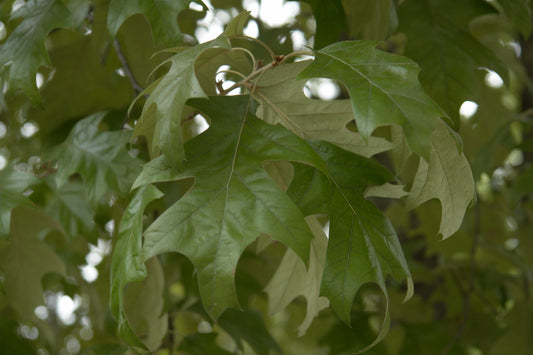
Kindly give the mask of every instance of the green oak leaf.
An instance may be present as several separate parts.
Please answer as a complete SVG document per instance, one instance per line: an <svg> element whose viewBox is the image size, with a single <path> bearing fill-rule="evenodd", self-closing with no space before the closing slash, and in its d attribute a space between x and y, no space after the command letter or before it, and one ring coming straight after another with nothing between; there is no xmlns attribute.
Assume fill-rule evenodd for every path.
<svg viewBox="0 0 533 355"><path fill-rule="evenodd" d="M351 35L357 38L372 40L384 40L394 31L398 24L398 18L394 0L342 0L345 10Z"/></svg>
<svg viewBox="0 0 533 355"><path fill-rule="evenodd" d="M117 33L123 23L130 17L136 14L141 14L145 16L150 23L152 30L155 43L169 47L175 45L181 42L181 33L177 21L179 13L183 10L187 9L191 0L112 0L109 5L107 23L110 34L114 37Z"/></svg>
<svg viewBox="0 0 533 355"><path fill-rule="evenodd" d="M243 36L244 34L244 28L247 23L250 16L250 11L243 11L233 19L232 20L226 27L224 31L224 34L228 37L239 36Z"/></svg>
<svg viewBox="0 0 533 355"><path fill-rule="evenodd" d="M61 188L57 188L53 179L46 179L46 183L52 192L53 197L45 206L45 212L56 219L60 223L67 234L71 238L75 238L81 234L90 239L91 235L95 233L95 226L93 221L94 217L94 212L90 205L86 202L86 194L84 186L79 182L67 182Z"/></svg>
<svg viewBox="0 0 533 355"><path fill-rule="evenodd" d="M470 33L469 24L471 19L495 11L487 2L478 0L470 0L458 2L443 0L406 0L399 8L400 25L398 30L408 36L405 54L416 61L421 66L420 81L424 87L432 97L446 112L453 119L454 129L459 127L459 107L466 100L476 100L482 88L485 84L477 78L477 68L486 68L494 70L503 77L507 77L507 69L496 57L494 53L482 44Z"/></svg>
<svg viewBox="0 0 533 355"><path fill-rule="evenodd" d="M303 262L292 250L288 248L276 271L265 288L265 292L268 294L269 312L271 315L275 314L284 309L292 301L299 296L305 297L307 301L306 310L306 315L302 323L298 328L298 332L299 336L304 335L314 319L321 310L329 306L329 302L327 298L319 296L326 255L327 245L327 238L324 233L322 225L317 221L316 217L310 216L305 218L315 238L311 241L311 253L308 269Z"/></svg>
<svg viewBox="0 0 533 355"><path fill-rule="evenodd" d="M387 125L396 124L402 127L408 143L413 151L429 160L429 153L431 148L430 137L435 128L436 123L444 114L441 110L424 91L418 80L419 69L417 64L408 58L380 51L375 48L378 42L372 41L354 41L350 42L339 42L317 51L315 61L300 74L299 78L324 77L340 81L345 85L350 95L357 128L363 137L369 137L376 127Z"/></svg>
<svg viewBox="0 0 533 355"><path fill-rule="evenodd" d="M304 138L319 139L327 141L352 152L368 157L392 148L392 144L383 138L369 137L365 140L357 133L347 128L348 124L354 120L353 112L350 100L338 100L324 101L307 98L302 92L307 80L297 78L298 74L310 65L310 61L303 61L294 63L280 65L272 70L266 71L259 80L255 89L251 94L260 104L257 115L269 123L280 123L296 134Z"/></svg>
<svg viewBox="0 0 533 355"><path fill-rule="evenodd" d="M87 36L67 30L56 30L47 38L48 48L51 64L54 68L54 73L40 89L44 107L31 107L27 115L38 123L41 135L46 136L61 127L74 118L85 117L95 112L106 110L123 110L129 106L133 93L130 82L125 78L119 76L115 71L119 66L118 59L110 57L103 63L101 55L96 49L96 42L93 36Z"/></svg>
<svg viewBox="0 0 533 355"><path fill-rule="evenodd" d="M510 24L514 26L518 31L520 31L524 38L528 38L531 33L533 26L531 19L532 12L530 4L530 0L498 0L497 2L500 6L501 11L508 20Z"/></svg>
<svg viewBox="0 0 533 355"><path fill-rule="evenodd" d="M192 97L207 97L204 92L195 74L195 63L199 55L208 48L216 47L229 48L230 44L225 36L221 35L217 39L182 51L161 64L170 63L170 69L165 75L151 84L142 94L149 94L138 122L134 131L134 136L142 135L146 137L151 156L156 156L163 152L175 168L181 166L184 158L183 141L181 129L181 120L186 100Z"/></svg>
<svg viewBox="0 0 533 355"><path fill-rule="evenodd" d="M0 171L0 237L5 237L9 234L10 226L11 213L14 208L19 205L31 205L30 201L23 193L28 187L39 182L39 179L32 175L15 170L13 165L9 165Z"/></svg>
<svg viewBox="0 0 533 355"><path fill-rule="evenodd" d="M130 323L135 331L142 339L143 344L151 351L156 351L160 346L163 338L167 335L168 327L168 315L164 310L164 300L165 276L162 267L157 258L151 258L146 263L147 278L141 282L136 282L128 285L124 295L124 310Z"/></svg>
<svg viewBox="0 0 533 355"><path fill-rule="evenodd" d="M228 309L222 314L217 323L222 328L234 339L241 351L243 350L243 338L258 355L269 355L274 351L280 354L281 348L274 339L265 326L261 313L253 310L246 310L243 312L233 309Z"/></svg>
<svg viewBox="0 0 533 355"><path fill-rule="evenodd" d="M50 156L58 160L59 164L56 176L56 182L59 188L65 183L72 174L79 173L82 177L90 202L97 203L110 189L125 194L129 189L134 178L140 170L140 164L138 160L130 156L125 148L131 133L114 131L100 132L98 126L104 117L106 113L96 113L78 122L72 129L66 140L52 151Z"/></svg>
<svg viewBox="0 0 533 355"><path fill-rule="evenodd" d="M28 339L20 337L20 323L13 319L6 317L0 317L0 346L2 347L2 351L7 354L14 354L37 355L38 353L36 348L34 344Z"/></svg>
<svg viewBox="0 0 533 355"><path fill-rule="evenodd" d="M320 48L340 40L342 36L345 36L348 31L346 21L346 17L341 0L299 0L309 4L313 10L313 14L316 20L316 26L317 26L314 43L316 48Z"/></svg>
<svg viewBox="0 0 533 355"><path fill-rule="evenodd" d="M63 27L68 28L76 28L83 20L87 14L89 2L85 0L72 0L68 1L52 0L30 0L11 15L10 20L21 20L0 50L0 67L5 65L9 66L9 84L12 89L21 89L30 99L35 104L41 104L41 99L39 95L36 83L36 75L39 67L49 65L50 61L45 46L45 40L49 33L54 29Z"/></svg>
<svg viewBox="0 0 533 355"><path fill-rule="evenodd" d="M447 125L441 121L432 137L433 148L429 163L421 159L410 193L407 199L407 208L414 208L435 197L441 201L442 215L439 233L445 239L457 231L461 225L467 208L475 198L475 185L470 166L464 154L457 150L456 141L450 136Z"/></svg>
<svg viewBox="0 0 533 355"><path fill-rule="evenodd" d="M119 332L123 339L134 345L145 348L146 346L139 338L131 326L125 311L123 295L126 284L132 282L143 280L147 274L146 268L142 259L142 247L143 213L145 208L152 201L161 197L162 193L158 189L151 185L147 185L140 188L135 194L126 208L121 220L119 229L118 238L114 250L111 263L111 279L110 306L113 316L118 320Z"/></svg>
<svg viewBox="0 0 533 355"><path fill-rule="evenodd" d="M325 142L313 141L312 146L325 161L328 172L327 176L318 171L302 165L296 165L294 178L289 188L288 193L298 205L305 215L326 214L330 216L329 240L323 277L321 294L329 299L332 307L342 320L348 324L354 296L362 285L369 282L376 283L382 291L388 304L388 295L385 282L386 275L391 275L397 279L407 278L408 287L406 299L412 295L412 279L400 243L390 222L377 207L363 198L365 189L370 185L377 185L385 183L392 177L390 172L374 161L358 156ZM385 315L385 321L374 344L385 335L389 317L387 308Z"/></svg>
<svg viewBox="0 0 533 355"><path fill-rule="evenodd" d="M34 313L35 307L43 304L44 300L41 279L47 273L56 273L65 275L65 265L56 253L41 239L40 234L45 230L55 230L62 231L61 227L48 215L40 211L25 206L21 206L14 209L11 215L11 231L10 238L6 241L0 241L0 266L5 278L4 283L5 295L0 295L0 304L8 303L21 314L24 319L29 319Z"/></svg>
<svg viewBox="0 0 533 355"><path fill-rule="evenodd" d="M194 265L198 274L201 297L206 310L214 320L227 308L239 306L234 283L234 273L241 254L262 232L290 247L304 260L309 259L309 247L312 236L301 212L286 194L272 181L262 164L266 161L299 161L321 169L324 163L306 142L279 125L269 125L251 114L255 109L254 104L248 96L231 96L189 100L188 104L211 119L211 127L206 131L186 143L187 158L183 172L178 173L170 167L165 168L165 155L147 164L134 186L150 182L194 178L194 183L190 191L164 212L145 232L143 250L145 258L166 252L178 252L188 257Z"/></svg>
<svg viewBox="0 0 533 355"><path fill-rule="evenodd" d="M193 355L203 355L207 354L214 355L230 355L235 354L226 350L217 345L216 341L217 333L196 333L189 335L185 336L178 346L178 350L184 351L188 354Z"/></svg>

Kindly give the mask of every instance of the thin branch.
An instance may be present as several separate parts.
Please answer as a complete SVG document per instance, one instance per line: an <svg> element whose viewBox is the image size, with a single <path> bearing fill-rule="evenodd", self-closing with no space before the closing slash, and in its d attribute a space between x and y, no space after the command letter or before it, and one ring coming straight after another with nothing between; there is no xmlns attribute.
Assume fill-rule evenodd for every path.
<svg viewBox="0 0 533 355"><path fill-rule="evenodd" d="M125 57L122 51L120 44L116 38L113 41L113 45L115 49L117 55L122 65L126 75L128 78L134 90L135 94L135 96L137 96L145 89L140 85L139 85L135 78Z"/></svg>
<svg viewBox="0 0 533 355"><path fill-rule="evenodd" d="M477 267L476 264L476 255L478 247L481 231L480 208L478 203L475 208L475 217L474 232L472 244L470 251L470 256L469 273L468 284L466 290L460 285L460 291L463 296L463 315L461 323L452 339L440 354L443 355L447 354L452 348L452 347L458 343L464 334L469 320L470 314L471 297L475 289L475 271Z"/></svg>

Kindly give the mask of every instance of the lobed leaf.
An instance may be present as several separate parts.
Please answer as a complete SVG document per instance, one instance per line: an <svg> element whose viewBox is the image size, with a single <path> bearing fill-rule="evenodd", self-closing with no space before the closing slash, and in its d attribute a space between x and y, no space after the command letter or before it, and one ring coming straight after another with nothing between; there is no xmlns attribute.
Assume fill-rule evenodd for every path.
<svg viewBox="0 0 533 355"><path fill-rule="evenodd" d="M348 152L328 143L313 141L312 146L326 162L327 176L318 171L302 165L296 166L295 175L288 192L301 209L305 215L326 214L330 217L329 239L322 283L322 295L328 298L332 307L342 320L349 324L352 305L355 295L362 285L369 282L376 283L384 293L388 306L388 296L385 281L387 274L399 279L407 278L408 288L406 299L412 295L412 282L410 273L398 239L390 222L379 209L363 197L365 189L370 185L381 185L391 178L391 173L375 162ZM381 339L386 334L386 323L389 317L387 305L385 321L375 342Z"/></svg>
<svg viewBox="0 0 533 355"><path fill-rule="evenodd" d="M319 296L326 255L327 245L327 238L324 233L322 225L317 221L316 217L308 216L306 220L315 237L311 242L311 251L308 269L303 262L292 250L288 249L271 279L265 288L265 292L268 294L269 312L272 315L281 311L292 301L299 296L305 297L307 302L306 309L306 315L298 330L299 336L303 336L311 324L313 320L321 310L329 306L328 298Z"/></svg>
<svg viewBox="0 0 533 355"><path fill-rule="evenodd" d="M93 221L94 217L94 212L86 200L86 194L84 186L78 182L66 182L59 190L55 185L54 179L46 179L46 183L52 192L53 196L52 200L45 206L45 212L56 219L63 227L68 236L73 239L82 234L89 239L94 232L95 226Z"/></svg>
<svg viewBox="0 0 533 355"><path fill-rule="evenodd" d="M188 100L188 104L211 119L210 129L186 143L187 158L183 172L176 172L170 167L165 168L165 155L148 163L135 185L159 181L159 177L176 180L194 177L195 182L191 190L163 213L145 232L143 250L145 259L164 252L178 252L188 257L197 270L202 301L209 315L215 319L228 307L238 307L234 281L234 272L241 254L247 246L255 240L260 233L265 233L289 246L304 260L309 259L309 246L312 236L301 212L285 193L273 182L263 167L263 162L283 160L303 162L320 169L323 165L322 160L304 141L278 125L273 126L265 123L250 113L256 109L248 96L235 96Z"/></svg>
<svg viewBox="0 0 533 355"><path fill-rule="evenodd" d="M140 188L135 194L126 208L121 221L118 234L118 238L113 253L111 264L110 308L113 315L118 320L119 332L122 338L132 344L146 349L146 345L139 338L132 328L126 314L123 297L124 289L127 283L143 280L146 277L147 273L142 254L143 212L147 205L152 201L161 197L162 193L156 188L151 185L147 185Z"/></svg>
<svg viewBox="0 0 533 355"><path fill-rule="evenodd" d="M21 20L0 50L0 67L9 65L9 84L12 89L21 89L34 104L41 104L41 100L36 83L36 75L39 67L49 65L50 61L44 43L47 36L53 29L62 27L67 28L75 28L83 21L88 10L88 0L71 0L67 2L56 0L45 0L41 1L33 0L27 2L10 16L10 20Z"/></svg>
<svg viewBox="0 0 533 355"><path fill-rule="evenodd" d="M411 189L410 194L407 198L407 208L414 208L435 197L441 201L442 215L439 232L444 239L450 236L460 228L467 208L475 198L475 184L469 164L463 153L457 151L455 140L449 135L448 128L444 122L440 122L432 138L433 146L429 163L420 159L418 170Z"/></svg>
<svg viewBox="0 0 533 355"><path fill-rule="evenodd" d="M173 167L181 166L184 158L183 141L181 129L181 119L185 104L189 98L206 96L195 74L195 63L199 55L207 49L215 47L230 48L230 43L225 36L221 34L217 39L185 50L173 56L162 64L171 63L168 73L151 84L142 94L149 94L134 132L134 136L142 135L147 138L149 149L152 157L157 156L161 152L166 155Z"/></svg>
<svg viewBox="0 0 533 355"><path fill-rule="evenodd" d="M375 49L377 42L371 41L355 41L351 42L338 42L318 51L314 62L298 76L302 78L323 77L341 81L346 87L350 95L353 112L359 133L364 137L370 136L374 129L380 126L396 124L402 127L409 145L413 151L428 160L431 147L430 137L435 128L436 123L444 114L441 110L424 91L418 80L418 67L416 63L405 57L391 54Z"/></svg>
<svg viewBox="0 0 533 355"><path fill-rule="evenodd" d="M129 155L125 147L129 139L129 133L112 131L102 132L98 131L98 126L106 113L96 113L78 122L72 129L66 140L52 151L50 157L58 159L59 165L56 176L56 182L59 188L63 185L72 174L78 173L83 177L83 181L88 193L89 200L95 204L110 190L114 190L120 193L126 193L129 189L134 178L140 169L139 161Z"/></svg>
<svg viewBox="0 0 533 355"><path fill-rule="evenodd" d="M405 54L416 61L421 66L420 81L428 92L453 120L453 127L458 130L459 124L459 107L466 100L476 100L484 83L478 79L476 71L480 68L486 68L494 70L503 77L507 77L507 70L494 53L474 38L470 32L469 24L472 19L495 11L486 1L474 0L463 1L459 3L445 0L406 0L399 8L400 25L398 30L406 34L408 38Z"/></svg>
<svg viewBox="0 0 533 355"><path fill-rule="evenodd" d="M173 46L181 42L181 32L178 25L178 14L183 10L187 9L191 0L111 0L109 6L107 22L110 34L114 37L118 32L122 24L130 17L136 14L142 14L147 18L151 25L154 41L159 44L169 47Z"/></svg>
<svg viewBox="0 0 533 355"><path fill-rule="evenodd" d="M256 114L268 123L280 123L296 134L307 139L320 139L337 145L342 148L367 157L374 155L392 148L392 144L384 139L376 137L368 137L364 139L357 133L347 128L348 124L354 120L353 111L349 100L337 100L325 101L310 99L304 95L303 90L306 83L305 79L298 78L299 73L310 65L309 61L284 64L265 72L258 81L255 89L251 94L260 104Z"/></svg>

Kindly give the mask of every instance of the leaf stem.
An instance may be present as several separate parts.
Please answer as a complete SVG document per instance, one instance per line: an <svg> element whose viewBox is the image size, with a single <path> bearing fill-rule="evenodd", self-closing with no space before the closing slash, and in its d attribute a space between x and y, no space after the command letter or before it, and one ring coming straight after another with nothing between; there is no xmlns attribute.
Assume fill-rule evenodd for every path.
<svg viewBox="0 0 533 355"><path fill-rule="evenodd" d="M296 51L291 53L290 53L283 58L280 62L279 64L281 64L283 63L290 58L301 55L305 55L314 56L315 53L311 51Z"/></svg>
<svg viewBox="0 0 533 355"><path fill-rule="evenodd" d="M236 83L227 89L223 90L220 91L220 95L225 95L230 92L236 88L243 86L246 86L249 82L250 80L259 75L260 75L270 69L277 65L278 61L274 60L273 62L268 64L254 71L247 76L242 80Z"/></svg>

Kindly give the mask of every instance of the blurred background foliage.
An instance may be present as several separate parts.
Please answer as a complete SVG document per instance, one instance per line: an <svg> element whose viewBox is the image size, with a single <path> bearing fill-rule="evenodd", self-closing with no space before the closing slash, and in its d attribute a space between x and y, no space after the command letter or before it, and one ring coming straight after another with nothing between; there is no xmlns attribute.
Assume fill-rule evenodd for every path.
<svg viewBox="0 0 533 355"><path fill-rule="evenodd" d="M477 185L477 202L468 212L460 231L444 241L437 239L441 205L434 200L412 211L386 200L377 201L397 229L415 284L415 296L404 304L405 285L389 280L392 318L389 335L366 354L530 354L533 348L533 303L531 299L533 271L533 71L532 21L530 0L404 0L319 0L285 1L234 0L188 1L46 0L40 1L4 0L0 4L0 39L5 47L13 36L22 48L15 59L0 54L0 63L20 67L20 90L12 90L7 83L7 69L0 73L0 178L2 218L7 210L20 205L40 206L46 214L23 207L13 209L12 227L27 238L17 251L0 245L0 287L19 283L16 301L0 297L0 350L7 354L112 354L133 353L117 337L116 324L108 309L110 256L119 221L127 201L127 192L118 187L102 199L79 205L86 191L79 180L72 179L58 190L49 175L55 170L48 162L48 148L64 141L77 121L97 111L108 111L99 126L105 131L133 125L140 112L143 98L126 113L134 97L159 75L148 76L170 54L164 48L194 45L216 37L230 20L245 9L252 12L244 33L268 44L279 55L309 47L320 48L339 40L362 39L378 40L380 49L410 57L421 66L420 80L429 94L447 112L449 124L459 133ZM299 296L284 310L269 317L267 297L263 291L286 249L275 243L257 254L252 245L240 261L236 273L239 297L247 312L226 312L217 325L211 323L199 301L192 264L180 254L164 255L148 265L150 277L142 284L131 284L126 293L126 309L138 332L147 337L158 354L267 354L282 351L286 354L349 354L370 344L376 337L384 307L378 288L369 285L359 292L352 309L352 328L341 322L330 308L320 313L304 336L297 337L297 329L305 316L306 300ZM310 80L305 89L306 96L324 100L347 97L346 89L334 80ZM383 153L379 158L400 176L414 176L416 162L394 165L398 158ZM186 182L166 185L166 198L181 196L188 188ZM34 260L41 275L18 266L15 256ZM166 317L147 318L142 307L158 307ZM145 160L141 142L133 142L129 153ZM148 216L156 217L160 205L170 201L157 201L149 205ZM268 52L243 40L259 57L268 58ZM24 192L25 198L13 200L8 191ZM49 226L50 232L43 235L39 225ZM141 297L148 301L141 306L135 302ZM391 138L391 132L383 129L382 136ZM29 20L22 34L16 30Z"/></svg>

